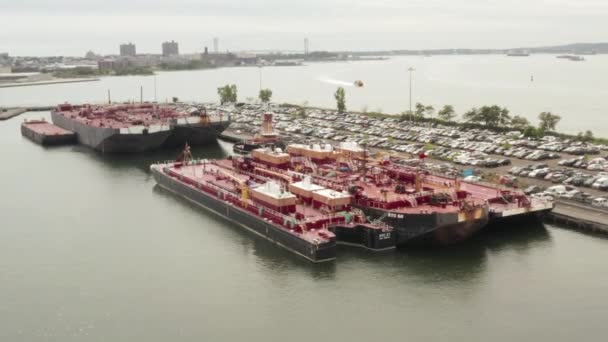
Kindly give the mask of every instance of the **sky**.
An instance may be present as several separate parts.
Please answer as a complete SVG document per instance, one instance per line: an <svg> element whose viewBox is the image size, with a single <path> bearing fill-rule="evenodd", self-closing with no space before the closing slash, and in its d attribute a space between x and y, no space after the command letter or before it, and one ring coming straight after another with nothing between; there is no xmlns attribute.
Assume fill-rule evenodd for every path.
<svg viewBox="0 0 608 342"><path fill-rule="evenodd" d="M303 50L305 36L310 40L310 50L370 50L460 48L505 48L556 45L578 42L605 42L608 29L608 1L602 0L309 0L302 1L284 0L0 0L0 52L8 52L12 55L48 56L53 55L83 56L89 50L102 54L117 54L120 43L131 42L136 44L138 53L159 53L162 41L175 40L180 44L180 52L188 53L199 52L206 46L212 47L213 37L218 37L221 51L282 50Z"/></svg>

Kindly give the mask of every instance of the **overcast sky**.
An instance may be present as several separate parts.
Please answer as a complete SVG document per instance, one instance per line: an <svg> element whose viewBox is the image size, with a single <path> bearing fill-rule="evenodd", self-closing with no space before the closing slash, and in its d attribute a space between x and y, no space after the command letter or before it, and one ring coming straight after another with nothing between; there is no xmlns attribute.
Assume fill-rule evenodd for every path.
<svg viewBox="0 0 608 342"><path fill-rule="evenodd" d="M138 53L159 53L161 41L174 39L180 43L180 52L200 52L206 44L211 48L213 37L219 37L221 50L260 50L265 49L302 50L304 37L309 37L311 50L427 49L460 47L479 48L501 48L605 41L608 30L608 0L307 0L303 1L283 0L0 0L0 52L6 51L13 55L82 55L89 50L104 54L118 53L118 44L130 41L136 43Z"/></svg>

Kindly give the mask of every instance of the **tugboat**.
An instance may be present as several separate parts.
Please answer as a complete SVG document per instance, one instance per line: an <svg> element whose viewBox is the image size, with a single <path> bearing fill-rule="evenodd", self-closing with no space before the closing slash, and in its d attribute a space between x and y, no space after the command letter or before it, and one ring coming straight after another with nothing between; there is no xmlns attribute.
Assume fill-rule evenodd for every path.
<svg viewBox="0 0 608 342"><path fill-rule="evenodd" d="M233 152L237 154L244 155L250 154L253 150L266 147L285 149L285 144L280 140L280 136L273 130L272 120L273 116L272 113L265 113L260 133L256 134L252 140L248 140L234 144L233 148Z"/></svg>

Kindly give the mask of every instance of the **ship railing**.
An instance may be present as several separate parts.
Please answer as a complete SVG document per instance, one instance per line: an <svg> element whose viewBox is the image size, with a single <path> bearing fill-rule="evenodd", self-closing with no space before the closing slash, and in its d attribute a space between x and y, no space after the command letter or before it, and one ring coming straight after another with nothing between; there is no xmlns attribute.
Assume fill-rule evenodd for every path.
<svg viewBox="0 0 608 342"><path fill-rule="evenodd" d="M261 206L249 199L245 200L247 208L244 208L243 203L243 199L236 194L228 190L218 186L206 180L203 185L215 191L224 194L220 200L225 200L230 202L239 207L245 209L249 209L253 208L256 213L261 207L264 213L273 216L280 221L292 221L294 218L291 216L283 214L270 208ZM195 181L196 185L202 184L201 182Z"/></svg>

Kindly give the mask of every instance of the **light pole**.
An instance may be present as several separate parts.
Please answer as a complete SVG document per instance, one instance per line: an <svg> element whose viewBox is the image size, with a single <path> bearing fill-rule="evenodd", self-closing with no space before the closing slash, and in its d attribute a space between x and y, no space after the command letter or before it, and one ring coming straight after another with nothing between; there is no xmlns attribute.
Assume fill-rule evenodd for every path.
<svg viewBox="0 0 608 342"><path fill-rule="evenodd" d="M157 102L157 83L156 74L154 74L154 102L158 103Z"/></svg>
<svg viewBox="0 0 608 342"><path fill-rule="evenodd" d="M413 114L412 109L412 72L416 70L412 67L410 67L408 68L409 74L409 114L411 115Z"/></svg>
<svg viewBox="0 0 608 342"><path fill-rule="evenodd" d="M260 65L258 66L259 70L259 89L261 92L262 88L262 65Z"/></svg>

